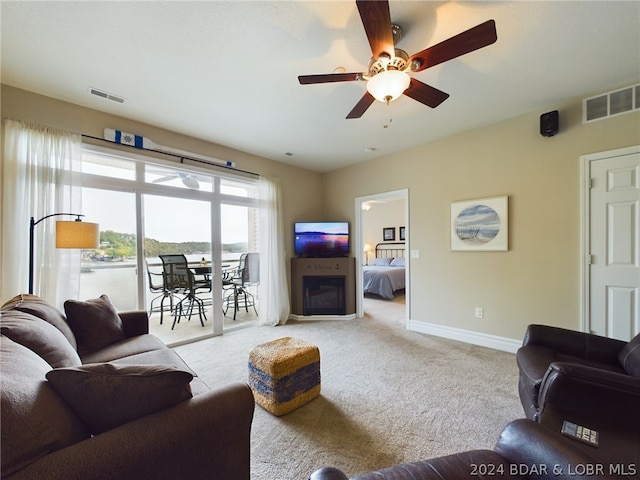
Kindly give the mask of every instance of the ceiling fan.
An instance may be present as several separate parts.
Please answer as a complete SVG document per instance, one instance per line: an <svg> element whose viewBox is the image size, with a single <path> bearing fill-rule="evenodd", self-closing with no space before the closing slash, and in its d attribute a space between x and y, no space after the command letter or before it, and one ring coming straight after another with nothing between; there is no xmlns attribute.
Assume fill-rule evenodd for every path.
<svg viewBox="0 0 640 480"><path fill-rule="evenodd" d="M173 180L173 179L180 178L184 186L190 189L195 190L199 190L200 185L195 175L193 174L181 172L176 172L156 179L151 182L154 183L162 183Z"/></svg>
<svg viewBox="0 0 640 480"><path fill-rule="evenodd" d="M432 108L436 107L449 97L449 94L428 85L410 76L409 73L416 73L496 42L497 36L494 20L489 20L459 34L410 56L404 51L394 47L402 36L402 28L391 23L389 5L388 1L357 0L356 4L372 51L368 72L307 75L297 76L301 85L336 82L359 81L367 81L367 91L347 116L347 119L360 118L375 100L389 103L403 94Z"/></svg>

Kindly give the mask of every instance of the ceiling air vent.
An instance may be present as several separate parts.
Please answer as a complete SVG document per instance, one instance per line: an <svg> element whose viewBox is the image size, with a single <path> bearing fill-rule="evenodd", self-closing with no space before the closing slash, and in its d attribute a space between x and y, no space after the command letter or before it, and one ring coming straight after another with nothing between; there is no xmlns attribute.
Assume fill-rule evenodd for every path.
<svg viewBox="0 0 640 480"><path fill-rule="evenodd" d="M114 101L118 103L124 103L125 99L122 97L117 96L101 90L90 87L89 88L88 90L90 94L98 96L102 98L103 98Z"/></svg>
<svg viewBox="0 0 640 480"><path fill-rule="evenodd" d="M635 85L589 98L583 100L583 123L586 123L634 111L640 109L640 84Z"/></svg>

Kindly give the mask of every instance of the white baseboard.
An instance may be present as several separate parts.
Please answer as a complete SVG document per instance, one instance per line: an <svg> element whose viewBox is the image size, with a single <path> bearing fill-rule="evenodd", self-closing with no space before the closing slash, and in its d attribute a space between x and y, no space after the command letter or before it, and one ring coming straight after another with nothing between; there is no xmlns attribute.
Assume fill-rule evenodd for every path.
<svg viewBox="0 0 640 480"><path fill-rule="evenodd" d="M522 344L522 341L483 333L435 324L421 321L409 320L408 325L408 329L417 332L436 336L450 339L503 351L511 353L515 353Z"/></svg>
<svg viewBox="0 0 640 480"><path fill-rule="evenodd" d="M313 315L309 316L294 314L289 314L289 319L300 321L308 321L331 320L353 320L357 317L355 313L354 314L342 315Z"/></svg>

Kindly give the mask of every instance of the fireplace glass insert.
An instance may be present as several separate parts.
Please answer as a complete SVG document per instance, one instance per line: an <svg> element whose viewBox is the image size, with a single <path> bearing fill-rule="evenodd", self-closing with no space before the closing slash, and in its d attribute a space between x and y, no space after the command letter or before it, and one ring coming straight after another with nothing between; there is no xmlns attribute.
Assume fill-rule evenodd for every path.
<svg viewBox="0 0 640 480"><path fill-rule="evenodd" d="M345 276L303 276L303 315L307 316L312 315L346 315L345 288Z"/></svg>

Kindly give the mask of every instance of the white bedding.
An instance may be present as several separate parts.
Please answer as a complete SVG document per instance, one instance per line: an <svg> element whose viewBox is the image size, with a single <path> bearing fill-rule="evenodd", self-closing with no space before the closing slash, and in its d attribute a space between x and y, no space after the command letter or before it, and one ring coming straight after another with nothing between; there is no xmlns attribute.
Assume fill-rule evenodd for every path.
<svg viewBox="0 0 640 480"><path fill-rule="evenodd" d="M394 299L394 292L405 288L405 268L392 266L363 266L363 287L364 293L371 293L376 294L386 299Z"/></svg>

